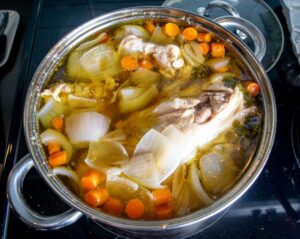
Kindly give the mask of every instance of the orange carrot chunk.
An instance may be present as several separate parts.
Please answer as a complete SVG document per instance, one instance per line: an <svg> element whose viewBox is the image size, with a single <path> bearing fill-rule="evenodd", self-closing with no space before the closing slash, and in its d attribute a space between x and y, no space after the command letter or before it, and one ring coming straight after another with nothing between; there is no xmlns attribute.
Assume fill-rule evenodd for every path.
<svg viewBox="0 0 300 239"><path fill-rule="evenodd" d="M246 88L247 88L247 90L251 96L255 97L256 96L259 94L260 94L260 87L257 83L251 82L253 83L248 84Z"/></svg>
<svg viewBox="0 0 300 239"><path fill-rule="evenodd" d="M167 219L172 217L173 215L174 210L173 205L169 203L169 204L159 206L155 207L154 214L154 218L157 219Z"/></svg>
<svg viewBox="0 0 300 239"><path fill-rule="evenodd" d="M59 131L62 131L64 127L64 122L62 117L54 117L52 120L52 124L53 128Z"/></svg>
<svg viewBox="0 0 300 239"><path fill-rule="evenodd" d="M99 185L101 183L105 181L105 175L101 173L96 170L92 169L90 169L86 171L81 178L81 182L80 180L81 186L83 191L88 191L96 189Z"/></svg>
<svg viewBox="0 0 300 239"><path fill-rule="evenodd" d="M207 55L209 51L210 47L210 45L209 44L205 42L201 42L200 44L199 42L199 48L202 55Z"/></svg>
<svg viewBox="0 0 300 239"><path fill-rule="evenodd" d="M144 24L144 28L150 33L153 33L155 29L155 25L151 22L149 21Z"/></svg>
<svg viewBox="0 0 300 239"><path fill-rule="evenodd" d="M172 196L171 192L169 188L165 188L167 189L161 189L155 190L152 192L154 200L154 204L157 206L163 205L171 201L172 197Z"/></svg>
<svg viewBox="0 0 300 239"><path fill-rule="evenodd" d="M49 142L47 146L48 151L49 155L51 155L60 151L61 149L60 144L59 144L56 142Z"/></svg>
<svg viewBox="0 0 300 239"><path fill-rule="evenodd" d="M109 35L106 33L104 33L102 39L99 40L99 43L104 43L108 41L109 39Z"/></svg>
<svg viewBox="0 0 300 239"><path fill-rule="evenodd" d="M197 30L195 28L191 27L188 27L184 29L182 33L183 36L186 40L191 41L197 38Z"/></svg>
<svg viewBox="0 0 300 239"><path fill-rule="evenodd" d="M50 156L48 160L50 166L53 167L61 166L67 164L69 160L67 151L60 151L58 152L57 152L51 155Z"/></svg>
<svg viewBox="0 0 300 239"><path fill-rule="evenodd" d="M170 37L174 37L178 35L180 31L179 27L174 23L166 23L163 28L163 30L166 35Z"/></svg>
<svg viewBox="0 0 300 239"><path fill-rule="evenodd" d="M110 197L104 204L103 206L103 210L109 214L116 216L121 216L124 210L124 206L123 202L119 199L118 198L114 198Z"/></svg>
<svg viewBox="0 0 300 239"><path fill-rule="evenodd" d="M126 70L131 71L135 70L139 67L137 59L135 57L131 56L127 55L129 56L124 56L121 61L121 66Z"/></svg>
<svg viewBox="0 0 300 239"><path fill-rule="evenodd" d="M229 70L228 66L224 66L219 68L215 71L218 73L223 73L228 71Z"/></svg>
<svg viewBox="0 0 300 239"><path fill-rule="evenodd" d="M225 47L223 43L212 43L211 46L211 53L212 57L224 57L225 55Z"/></svg>
<svg viewBox="0 0 300 239"><path fill-rule="evenodd" d="M197 38L198 41L200 42L204 42L208 43L211 42L211 34L209 33L198 33Z"/></svg>
<svg viewBox="0 0 300 239"><path fill-rule="evenodd" d="M152 60L147 59L143 59L140 63L140 67L146 69L150 70L154 67L152 62L150 61Z"/></svg>
<svg viewBox="0 0 300 239"><path fill-rule="evenodd" d="M99 189L92 190L86 193L85 192L84 198L85 202L87 202L90 206L95 207L101 206L103 204L109 199L109 194L107 190L108 189L102 188L97 188Z"/></svg>
<svg viewBox="0 0 300 239"><path fill-rule="evenodd" d="M128 217L132 219L138 219L142 217L144 213L144 209L145 210L143 202L139 199L136 198L134 199L129 200L127 204L126 205L125 211Z"/></svg>

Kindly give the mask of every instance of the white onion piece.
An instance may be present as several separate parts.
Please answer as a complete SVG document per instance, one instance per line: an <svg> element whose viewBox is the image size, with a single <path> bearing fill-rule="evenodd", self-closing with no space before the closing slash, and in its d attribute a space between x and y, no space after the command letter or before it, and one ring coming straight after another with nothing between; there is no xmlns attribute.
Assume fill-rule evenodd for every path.
<svg viewBox="0 0 300 239"><path fill-rule="evenodd" d="M127 87L120 89L119 93L119 97L120 96L122 100L126 100L126 101L134 99L138 97L145 92L145 88L137 87L129 86L131 87Z"/></svg>
<svg viewBox="0 0 300 239"><path fill-rule="evenodd" d="M153 195L150 190L147 189L143 187L140 187L139 190L138 194L138 198L141 199L145 206L145 214L144 216L148 219L153 219L154 211L154 199Z"/></svg>
<svg viewBox="0 0 300 239"><path fill-rule="evenodd" d="M92 142L97 141L108 132L111 120L106 116L96 112L90 111L82 112L72 114L66 118L65 123L65 131L72 144L79 148L83 148L88 147L89 143Z"/></svg>
<svg viewBox="0 0 300 239"><path fill-rule="evenodd" d="M60 175L65 176L71 179L78 184L79 184L79 178L75 171L63 166L59 167L54 167L52 171L54 175Z"/></svg>
<svg viewBox="0 0 300 239"><path fill-rule="evenodd" d="M190 199L190 192L188 183L184 180L182 181L183 185L177 198L176 197L175 208L175 212L177 216L182 216L186 214L188 212Z"/></svg>
<svg viewBox="0 0 300 239"><path fill-rule="evenodd" d="M228 72L224 72L226 73L215 73L211 74L211 76L209 78L209 83L214 83L219 82L228 78L232 78L236 77L236 75L232 73Z"/></svg>
<svg viewBox="0 0 300 239"><path fill-rule="evenodd" d="M73 147L65 136L61 133L55 130L51 129L47 129L40 135L42 143L46 146L50 143L48 142L55 142L59 144L63 149L67 151L69 159L70 157L71 159L73 152Z"/></svg>
<svg viewBox="0 0 300 239"><path fill-rule="evenodd" d="M218 72L221 68L227 66L230 60L230 58L228 57L220 57L218 58L213 58L209 59L206 63L214 72Z"/></svg>
<svg viewBox="0 0 300 239"><path fill-rule="evenodd" d="M114 37L117 41L121 41L123 39L127 36L129 35L133 35L138 37L144 40L148 40L150 37L150 33L141 26L135 25L124 25L117 29Z"/></svg>
<svg viewBox="0 0 300 239"><path fill-rule="evenodd" d="M153 189L162 188L162 187L159 180L159 176L157 171L155 159L153 156L153 154L149 153L150 154L145 154L136 156L132 158L128 161L123 164L122 167L122 172L127 176L138 183L141 184L146 187L149 188Z"/></svg>
<svg viewBox="0 0 300 239"><path fill-rule="evenodd" d="M177 168L179 166L181 159L181 149L177 147L163 135L157 131L152 129L145 134L136 146L134 153L134 155L138 155L142 154L151 153L153 154L155 159L160 183L167 179Z"/></svg>
<svg viewBox="0 0 300 239"><path fill-rule="evenodd" d="M172 184L172 197L176 199L178 198L180 193L183 186L184 181L186 173L186 167L187 166L183 165L177 169L174 174Z"/></svg>
<svg viewBox="0 0 300 239"><path fill-rule="evenodd" d="M95 164L99 163L114 164L121 162L127 159L128 159L128 154L125 148L121 143L114 141L99 141L97 142L91 142L89 146L88 155L88 159Z"/></svg>
<svg viewBox="0 0 300 239"><path fill-rule="evenodd" d="M189 169L188 178L189 181L192 189L195 194L199 199L205 203L205 204L210 205L213 201L205 191L201 183L198 175L198 171L196 166L193 162Z"/></svg>
<svg viewBox="0 0 300 239"><path fill-rule="evenodd" d="M85 162L89 167L99 171L104 174L109 175L117 176L121 174L122 172L120 168L118 167L112 167L106 164L107 163L97 162L97 164L93 161L89 160L89 158L87 158L86 157Z"/></svg>
<svg viewBox="0 0 300 239"><path fill-rule="evenodd" d="M96 108L97 104L97 100L96 99L81 97L76 96L72 94L69 94L68 97L68 105L73 109L91 108Z"/></svg>
<svg viewBox="0 0 300 239"><path fill-rule="evenodd" d="M156 26L154 31L153 32L149 41L153 43L160 44L164 44L171 43L174 39L174 37L169 37L165 34L160 26Z"/></svg>
<svg viewBox="0 0 300 239"><path fill-rule="evenodd" d="M108 35L106 32L102 32L104 33L100 33L97 37L92 40L85 42L79 45L75 50L76 51L81 50L85 50L97 44L98 44L106 39L107 39Z"/></svg>
<svg viewBox="0 0 300 239"><path fill-rule="evenodd" d="M115 183L117 183L125 185L132 189L132 190L137 191L139 189L139 185L131 180L120 176L112 175L108 175L106 180L106 184Z"/></svg>
<svg viewBox="0 0 300 239"><path fill-rule="evenodd" d="M204 62L204 58L197 42L196 41L192 41L191 43L190 41L190 44L196 58L197 58L198 62L202 63Z"/></svg>
<svg viewBox="0 0 300 239"><path fill-rule="evenodd" d="M193 158L195 156L196 152L196 148L189 139L188 137L187 137L183 134L172 124L171 124L162 131L161 133L168 138L168 140L178 148L180 149L181 155L180 154L182 164L187 162Z"/></svg>
<svg viewBox="0 0 300 239"><path fill-rule="evenodd" d="M101 80L102 77L103 79L103 75L104 71L107 74L112 76L119 72L119 64L118 59L119 59L118 55L114 49L113 48L113 47L107 44L100 44L90 49L86 52L80 57L79 61L81 65L87 73L88 73L91 80Z"/></svg>
<svg viewBox="0 0 300 239"><path fill-rule="evenodd" d="M119 198L122 200L126 201L136 197L137 193L138 193L139 185L131 180L124 177L108 175L106 181L106 188L108 191L110 196L113 197Z"/></svg>
<svg viewBox="0 0 300 239"><path fill-rule="evenodd" d="M51 97L42 107L38 113L38 118L45 129L46 128L51 128L52 126L52 119L55 117L60 116L64 114L66 110L66 106L63 102L59 101L56 100Z"/></svg>

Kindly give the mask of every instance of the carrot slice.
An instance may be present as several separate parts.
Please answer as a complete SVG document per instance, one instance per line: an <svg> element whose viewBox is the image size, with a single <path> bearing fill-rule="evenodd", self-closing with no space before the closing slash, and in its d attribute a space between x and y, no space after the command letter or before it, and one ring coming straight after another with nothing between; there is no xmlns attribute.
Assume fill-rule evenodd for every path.
<svg viewBox="0 0 300 239"><path fill-rule="evenodd" d="M124 56L121 61L121 66L126 70L131 71L135 70L139 67L138 62L136 58L132 56Z"/></svg>
<svg viewBox="0 0 300 239"><path fill-rule="evenodd" d="M223 43L212 43L211 46L211 53L212 57L224 57L225 55L225 47Z"/></svg>
<svg viewBox="0 0 300 239"><path fill-rule="evenodd" d="M69 160L67 151L60 151L51 155L50 156L48 160L49 164L51 167L55 167L67 164Z"/></svg>
<svg viewBox="0 0 300 239"><path fill-rule="evenodd" d="M161 189L155 190L152 192L154 200L154 204L157 206L159 206L167 203L171 201L172 197L172 196L171 192L169 188L165 188L167 189Z"/></svg>
<svg viewBox="0 0 300 239"><path fill-rule="evenodd" d="M104 43L108 41L109 39L109 35L107 33L103 33L103 36L101 40L99 40L99 43Z"/></svg>
<svg viewBox="0 0 300 239"><path fill-rule="evenodd" d="M47 146L48 151L49 155L51 155L60 151L61 149L60 144L59 144L56 142L49 142Z"/></svg>
<svg viewBox="0 0 300 239"><path fill-rule="evenodd" d="M215 71L218 73L223 73L228 71L229 70L228 66L224 66L219 68Z"/></svg>
<svg viewBox="0 0 300 239"><path fill-rule="evenodd" d="M103 204L109 199L109 194L107 190L108 189L102 188L97 188L99 189L92 190L88 192L84 195L84 199L90 206L95 207L101 206Z"/></svg>
<svg viewBox="0 0 300 239"><path fill-rule="evenodd" d="M52 124L53 128L59 131L62 131L64 127L64 122L62 117L54 117L52 120Z"/></svg>
<svg viewBox="0 0 300 239"><path fill-rule="evenodd" d="M100 183L104 182L106 178L104 174L101 173L96 170L92 169L90 169L86 171L81 178L80 184L81 183L82 190L86 192L87 191L93 190L97 188L98 187Z"/></svg>
<svg viewBox="0 0 300 239"><path fill-rule="evenodd" d="M172 217L173 215L174 209L172 204L170 203L168 203L168 204L155 207L154 214L154 218L157 219L167 219Z"/></svg>
<svg viewBox="0 0 300 239"><path fill-rule="evenodd" d="M195 28L191 27L188 27L184 29L182 33L182 34L185 39L190 41L196 39L197 37L197 30Z"/></svg>
<svg viewBox="0 0 300 239"><path fill-rule="evenodd" d="M114 198L110 197L104 204L103 206L103 210L108 213L112 215L119 216L121 216L124 210L124 206L123 202L119 199L118 198Z"/></svg>
<svg viewBox="0 0 300 239"><path fill-rule="evenodd" d="M208 43L211 42L211 34L209 33L198 33L197 38L198 41L200 42L204 42Z"/></svg>
<svg viewBox="0 0 300 239"><path fill-rule="evenodd" d="M178 35L180 31L178 26L174 23L166 23L163 28L163 30L166 35L170 37L174 37Z"/></svg>
<svg viewBox="0 0 300 239"><path fill-rule="evenodd" d="M81 177L82 176L90 169L86 163L84 162L79 162L77 163L76 164L76 170L77 174Z"/></svg>
<svg viewBox="0 0 300 239"><path fill-rule="evenodd" d="M125 211L128 217L132 219L138 219L142 217L144 213L144 209L145 210L143 202L139 199L136 198L134 199L129 200L126 206Z"/></svg>
<svg viewBox="0 0 300 239"><path fill-rule="evenodd" d="M144 28L150 33L153 33L155 29L155 25L151 22L149 21L144 24Z"/></svg>
<svg viewBox="0 0 300 239"><path fill-rule="evenodd" d="M152 62L150 61L152 60L147 59L143 59L140 63L140 67L146 69L151 70L154 66Z"/></svg>
<svg viewBox="0 0 300 239"><path fill-rule="evenodd" d="M248 84L246 88L250 95L254 97L258 95L259 93L260 95L260 86L256 83L252 82Z"/></svg>
<svg viewBox="0 0 300 239"><path fill-rule="evenodd" d="M202 55L207 55L209 51L210 47L210 45L209 44L205 42L201 42L200 44L199 42L199 48L201 52Z"/></svg>

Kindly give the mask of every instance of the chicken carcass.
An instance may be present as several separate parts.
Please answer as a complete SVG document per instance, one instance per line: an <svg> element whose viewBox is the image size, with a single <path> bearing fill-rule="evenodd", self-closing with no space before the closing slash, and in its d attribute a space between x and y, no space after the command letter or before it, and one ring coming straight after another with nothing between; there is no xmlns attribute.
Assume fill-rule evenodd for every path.
<svg viewBox="0 0 300 239"><path fill-rule="evenodd" d="M249 114L256 111L256 107L246 108L244 102L244 96L239 87L235 87L234 89L228 88L228 90L223 86L219 90L211 85L208 90L203 92L200 96L192 99L175 98L172 100L164 102L157 106L153 111L158 117L158 128L163 128L170 124L174 124L196 147L201 147L207 144L217 137L218 135L231 127L234 121L241 121Z"/></svg>
<svg viewBox="0 0 300 239"><path fill-rule="evenodd" d="M181 69L184 65L184 61L181 56L180 49L177 45L169 44L164 46L155 44L153 43L145 42L140 38L134 35L129 35L124 38L120 44L121 49L128 53L133 53L145 55L152 55L162 70L167 70L170 75L174 76L177 70Z"/></svg>

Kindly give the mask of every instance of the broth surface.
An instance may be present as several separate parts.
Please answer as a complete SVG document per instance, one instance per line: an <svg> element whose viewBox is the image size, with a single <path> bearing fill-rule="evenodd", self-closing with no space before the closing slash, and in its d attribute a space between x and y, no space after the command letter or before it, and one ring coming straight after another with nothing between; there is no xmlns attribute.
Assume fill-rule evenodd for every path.
<svg viewBox="0 0 300 239"><path fill-rule="evenodd" d="M164 23L147 21L143 23L122 25L108 31L99 33L91 37L73 50L54 74L49 84L41 95L41 106L38 115L40 123L41 137L50 166L55 174L78 196L92 207L118 217L124 217L136 220L158 220L182 216L212 204L232 187L242 174L255 152L260 139L263 113L260 104L260 88L230 52L226 45L209 32L204 32L192 26L180 26L171 22Z"/></svg>

